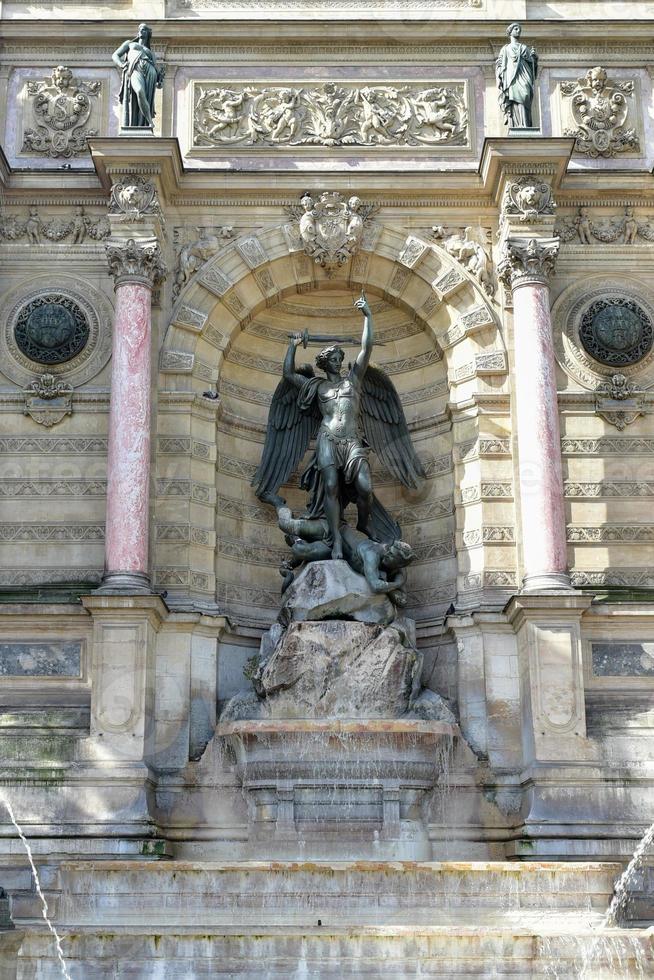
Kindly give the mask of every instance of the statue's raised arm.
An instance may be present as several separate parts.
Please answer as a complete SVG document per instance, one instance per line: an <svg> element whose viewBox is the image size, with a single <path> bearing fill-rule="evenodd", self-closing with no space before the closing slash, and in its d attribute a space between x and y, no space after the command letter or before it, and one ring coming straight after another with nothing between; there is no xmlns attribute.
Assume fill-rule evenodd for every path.
<svg viewBox="0 0 654 980"><path fill-rule="evenodd" d="M364 322L361 345L361 349L355 363L355 373L362 377L366 370L370 361L374 344L372 312L363 291L360 297L355 303L355 307L361 311L364 315Z"/></svg>

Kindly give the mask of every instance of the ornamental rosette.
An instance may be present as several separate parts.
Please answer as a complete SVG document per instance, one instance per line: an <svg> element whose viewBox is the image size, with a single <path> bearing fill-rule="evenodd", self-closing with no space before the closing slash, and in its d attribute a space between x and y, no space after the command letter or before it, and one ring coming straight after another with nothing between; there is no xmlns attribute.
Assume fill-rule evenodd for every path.
<svg viewBox="0 0 654 980"><path fill-rule="evenodd" d="M166 277L166 268L162 258L159 245L156 240L136 241L131 238L123 242L112 241L107 243L106 247L107 259L110 273L114 278L116 286L123 281L134 281L143 283L151 288Z"/></svg>
<svg viewBox="0 0 654 980"><path fill-rule="evenodd" d="M534 238L508 238L503 244L502 257L498 266L498 275L506 289L512 289L531 282L547 284L553 274L560 244L559 238L538 239Z"/></svg>

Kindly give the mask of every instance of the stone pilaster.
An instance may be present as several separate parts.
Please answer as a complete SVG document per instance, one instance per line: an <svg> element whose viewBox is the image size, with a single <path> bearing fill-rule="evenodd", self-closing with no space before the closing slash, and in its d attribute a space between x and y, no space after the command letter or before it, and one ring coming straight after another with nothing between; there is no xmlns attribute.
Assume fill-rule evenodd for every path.
<svg viewBox="0 0 654 980"><path fill-rule="evenodd" d="M151 592L148 568L150 453L151 323L152 287L166 275L157 239L128 239L107 242L107 257L110 271L114 278L116 294L108 446L108 470L105 563L105 573L100 591L131 594Z"/></svg>
<svg viewBox="0 0 654 980"><path fill-rule="evenodd" d="M557 238L508 236L504 241L499 273L504 285L512 291L514 311L515 384L524 570L523 592L535 592L571 588L567 567L566 536L556 378L549 296L549 278L553 273L560 243Z"/></svg>

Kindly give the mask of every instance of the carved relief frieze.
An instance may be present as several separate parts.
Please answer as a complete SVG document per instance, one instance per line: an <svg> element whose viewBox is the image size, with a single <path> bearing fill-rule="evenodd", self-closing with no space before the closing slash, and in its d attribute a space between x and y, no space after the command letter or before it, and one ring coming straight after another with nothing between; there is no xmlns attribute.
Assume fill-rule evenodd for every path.
<svg viewBox="0 0 654 980"><path fill-rule="evenodd" d="M513 525L504 526L498 525L484 525L484 526L463 532L463 542L466 547L472 547L486 544L509 543L514 543L515 537L515 530Z"/></svg>
<svg viewBox="0 0 654 980"><path fill-rule="evenodd" d="M103 567L73 566L60 564L55 567L35 567L31 569L4 567L0 571L0 586L24 586L63 583L69 583L73 581L88 583L95 583L101 580L103 573Z"/></svg>
<svg viewBox="0 0 654 980"><path fill-rule="evenodd" d="M635 127L628 124L636 106L633 81L618 81L609 79L605 69L598 65L574 81L563 81L560 86L563 97L569 101L569 109L574 125L566 128L563 135L575 137L575 150L592 158L609 158L629 150L640 151L640 141Z"/></svg>
<svg viewBox="0 0 654 980"><path fill-rule="evenodd" d="M317 146L336 147L359 146L404 146L408 147L469 146L469 138L466 82L442 81L426 87L414 84L357 86L331 82L310 86L215 85L209 82L196 82L194 87L193 146L198 147L243 146Z"/></svg>
<svg viewBox="0 0 654 980"><path fill-rule="evenodd" d="M7 523L0 524L0 541L7 542L49 542L53 541L94 542L104 542L105 532L104 524L73 524L69 522L49 524L33 524L21 523L17 524Z"/></svg>
<svg viewBox="0 0 654 980"><path fill-rule="evenodd" d="M29 80L26 87L27 111L32 125L23 132L22 152L67 159L87 153L87 139L98 135L98 130L88 125L102 87L102 82L98 80L85 81L74 76L71 69L61 65L54 68L50 79Z"/></svg>
<svg viewBox="0 0 654 980"><path fill-rule="evenodd" d="M612 586L643 587L650 588L654 586L654 570L651 565L645 567L622 567L609 570L595 570L571 569L571 582L574 587L591 586Z"/></svg>
<svg viewBox="0 0 654 980"><path fill-rule="evenodd" d="M605 524L597 526L587 526L569 525L567 529L567 540L571 543L587 543L626 542L631 544L646 543L654 542L654 524L632 524Z"/></svg>
<svg viewBox="0 0 654 980"><path fill-rule="evenodd" d="M616 481L586 482L564 481L564 495L569 498L609 498L650 497L654 496L654 480L641 480L637 481Z"/></svg>
<svg viewBox="0 0 654 980"><path fill-rule="evenodd" d="M0 497L11 498L34 497L102 497L106 496L107 484L106 480L94 479L44 478L29 479L4 477L0 483Z"/></svg>
<svg viewBox="0 0 654 980"><path fill-rule="evenodd" d="M654 439L642 437L625 437L614 436L610 437L590 438L562 438L561 443L562 454L573 456L578 455L587 456L650 456L654 455Z"/></svg>
<svg viewBox="0 0 654 980"><path fill-rule="evenodd" d="M626 207L623 214L600 217L592 217L590 208L581 205L575 213L562 216L555 226L555 232L564 243L572 243L584 245L613 244L630 245L654 242L654 221L650 218L639 219L635 213L635 209L631 206Z"/></svg>
<svg viewBox="0 0 654 980"><path fill-rule="evenodd" d="M13 242L24 240L31 245L65 242L76 245L89 241L102 241L110 235L109 221L105 215L94 217L87 214L83 206L74 208L72 216L57 215L48 217L42 216L36 207L30 208L26 217L6 212L0 215L0 241Z"/></svg>

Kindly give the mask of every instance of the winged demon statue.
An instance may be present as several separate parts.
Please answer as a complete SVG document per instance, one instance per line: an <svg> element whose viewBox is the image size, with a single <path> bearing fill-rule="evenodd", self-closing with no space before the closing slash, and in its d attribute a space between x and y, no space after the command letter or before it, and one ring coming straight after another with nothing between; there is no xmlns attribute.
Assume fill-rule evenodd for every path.
<svg viewBox="0 0 654 980"><path fill-rule="evenodd" d="M392 380L380 369L369 365L374 343L372 314L364 294L354 305L365 315L360 353L347 373L342 373L344 350L336 344L325 348L316 356L316 365L325 375L316 375L310 364L297 368L295 358L298 345L337 338L292 334L283 367L283 376L272 398L262 459L252 481L258 498L276 507L279 523L293 554L282 567L285 589L293 579L293 570L306 561L345 558L354 570L364 575L375 592L386 592L396 605L404 605L405 566L415 557L410 546L401 540L401 529L374 494L368 457L371 450L376 453L393 476L407 488L416 489L425 475L411 442L402 406ZM315 450L299 484L309 495L306 514L296 519L278 492L297 467L314 438ZM344 518L349 503L355 503L358 516L356 531Z"/></svg>

